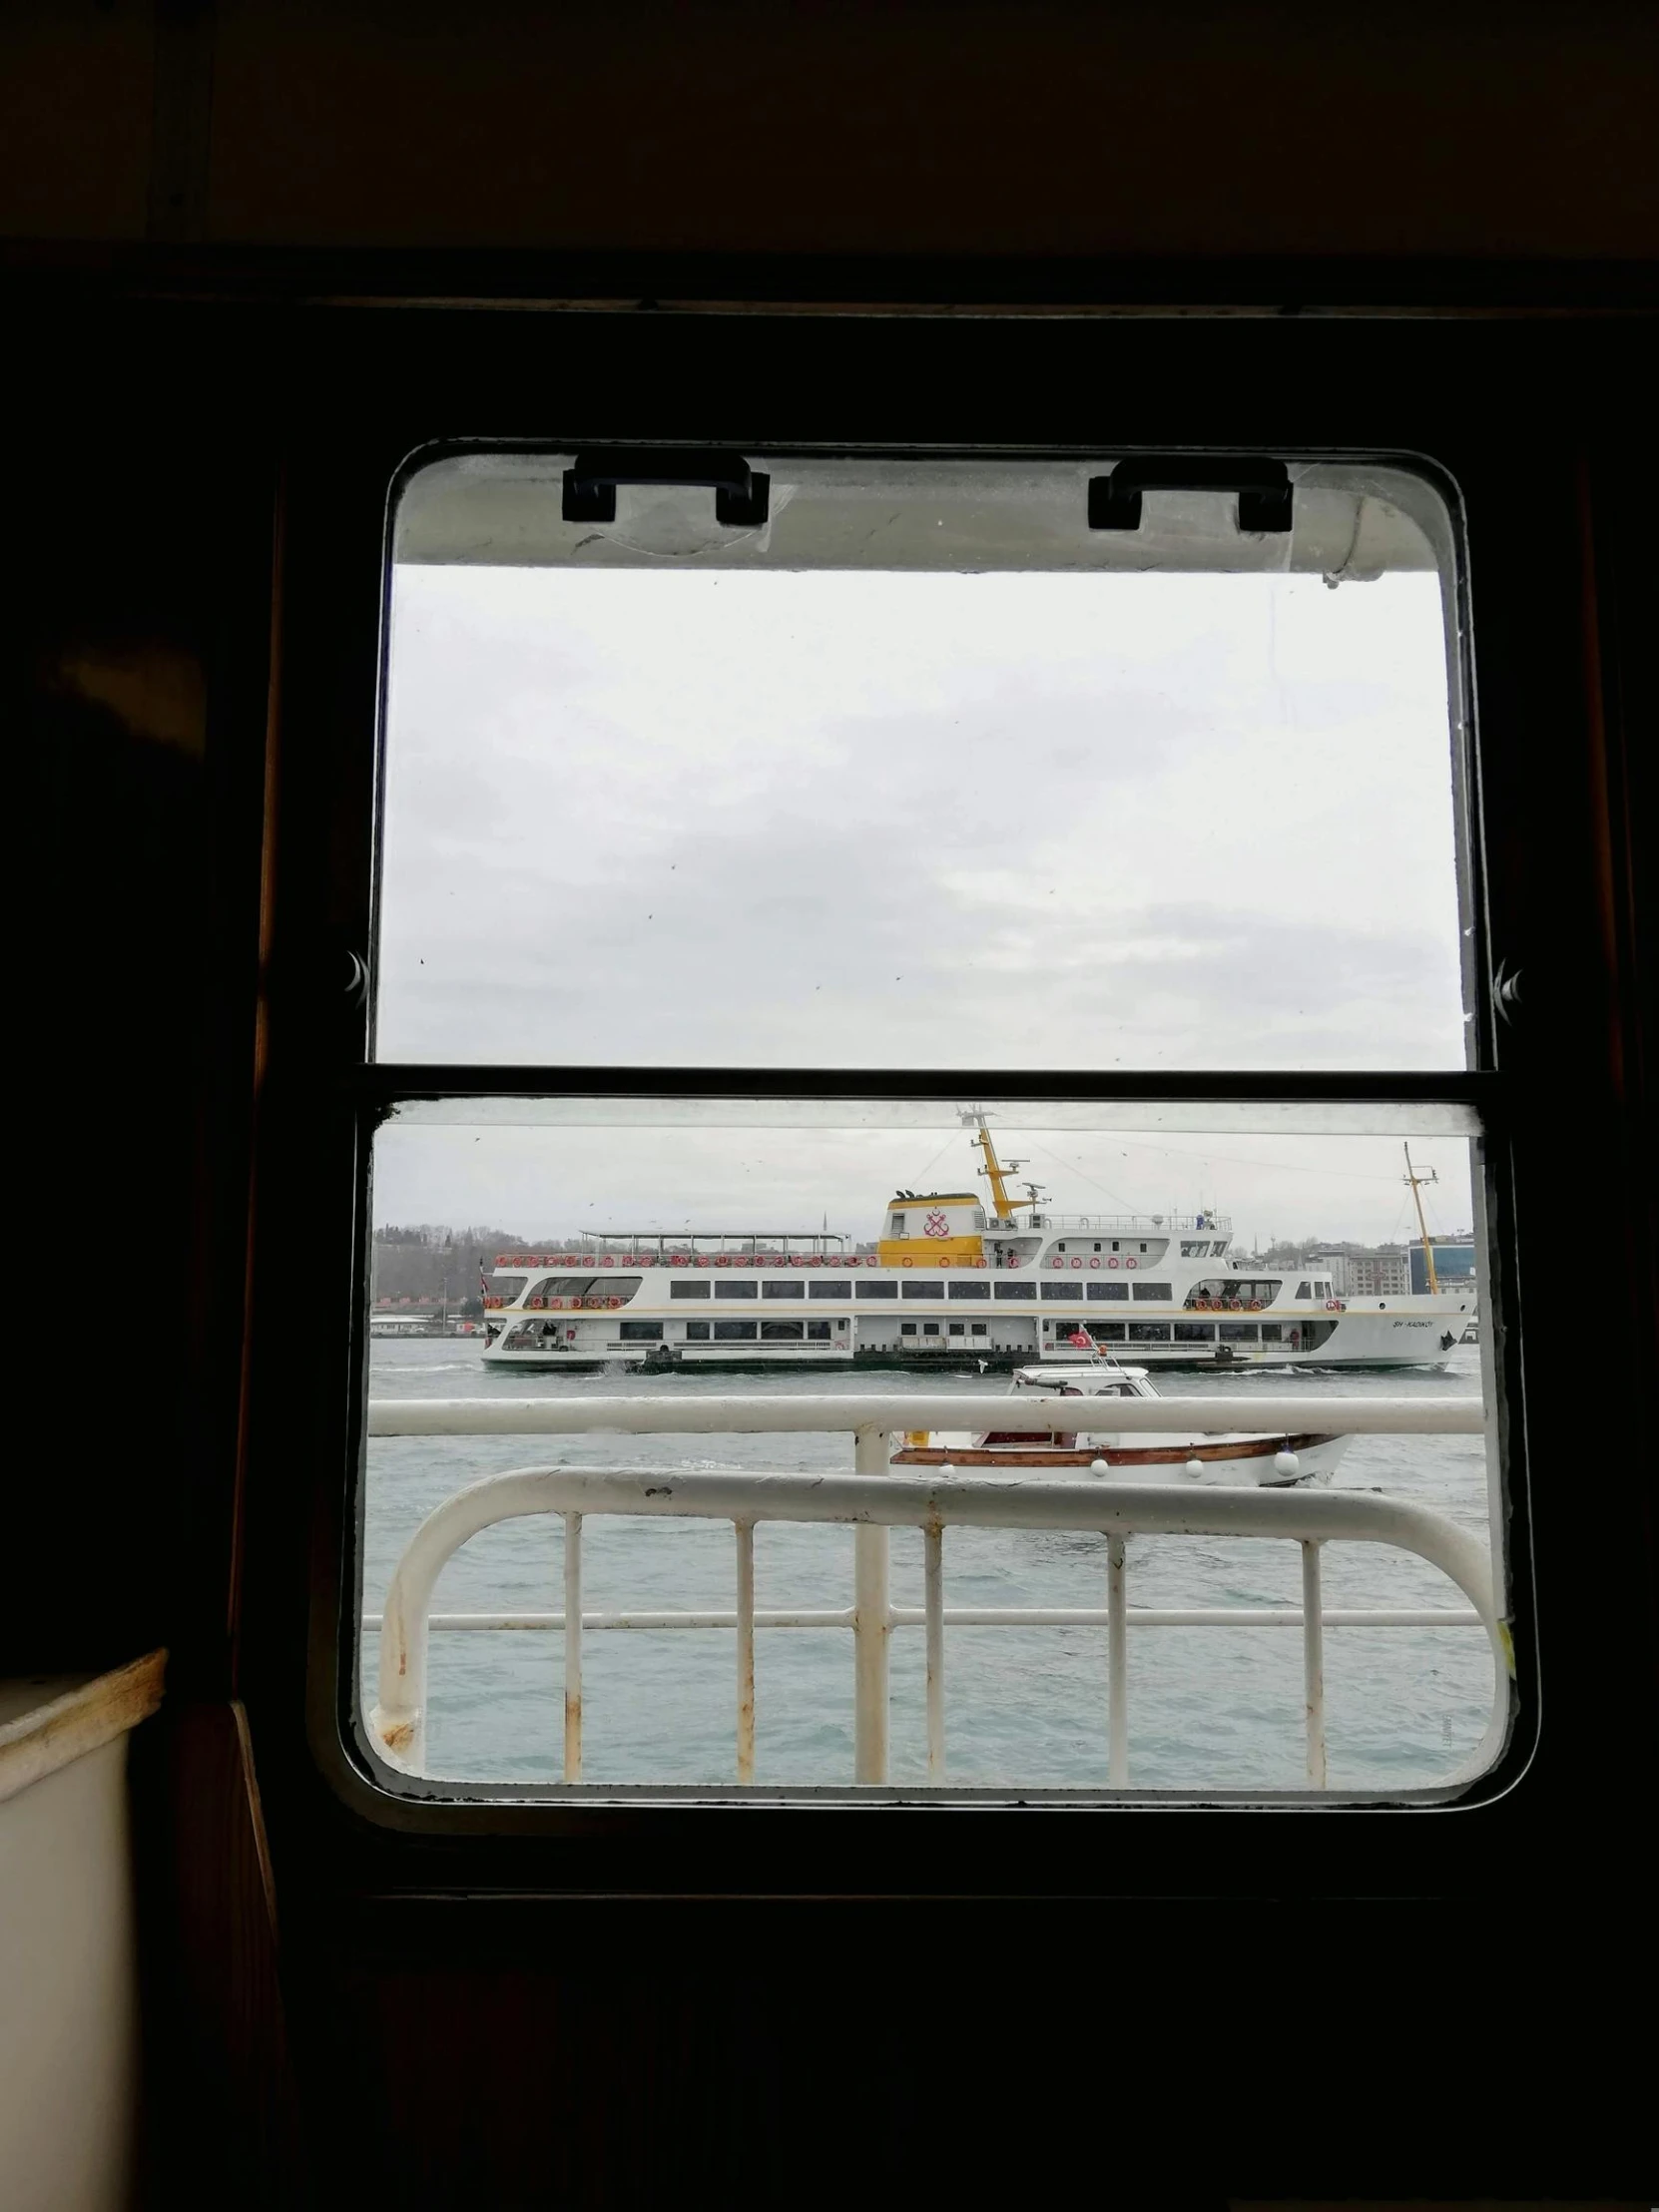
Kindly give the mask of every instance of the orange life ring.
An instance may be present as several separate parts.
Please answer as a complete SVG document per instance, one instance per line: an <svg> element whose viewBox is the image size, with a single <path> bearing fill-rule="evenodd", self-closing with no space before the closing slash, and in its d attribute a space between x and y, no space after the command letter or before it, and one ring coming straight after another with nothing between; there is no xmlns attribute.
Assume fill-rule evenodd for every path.
<svg viewBox="0 0 1659 2212"><path fill-rule="evenodd" d="M622 1302L619 1297L612 1296L607 1301L607 1308L613 1310L619 1308Z"/></svg>
<svg viewBox="0 0 1659 2212"><path fill-rule="evenodd" d="M951 1263L948 1257L941 1256L937 1264L942 1269L948 1269Z"/></svg>
<svg viewBox="0 0 1659 2212"><path fill-rule="evenodd" d="M1138 1261L1134 1258L1127 1258L1124 1264L1128 1269L1133 1270L1138 1267Z"/></svg>
<svg viewBox="0 0 1659 2212"><path fill-rule="evenodd" d="M1083 1263L1081 1256L1073 1257L1071 1261L1071 1266L1073 1270L1081 1270Z"/></svg>
<svg viewBox="0 0 1659 2212"><path fill-rule="evenodd" d="M1117 1269L1121 1263L1116 1256L1108 1258L1107 1265L1109 1269Z"/></svg>
<svg viewBox="0 0 1659 2212"><path fill-rule="evenodd" d="M1262 1308L1262 1301L1258 1299L1253 1299L1249 1305L1250 1312L1259 1312Z"/></svg>
<svg viewBox="0 0 1659 2212"><path fill-rule="evenodd" d="M826 1257L824 1265L834 1267L839 1267L842 1263L840 1256L831 1255Z"/></svg>
<svg viewBox="0 0 1659 2212"><path fill-rule="evenodd" d="M710 1265L708 1256L698 1256L692 1264L697 1267L706 1268Z"/></svg>
<svg viewBox="0 0 1659 2212"><path fill-rule="evenodd" d="M1341 1303L1334 1299L1326 1301L1326 1311L1341 1311Z"/></svg>
<svg viewBox="0 0 1659 2212"><path fill-rule="evenodd" d="M914 1263L911 1258L906 1256L901 1258L899 1263L901 1267L907 1269L912 1267Z"/></svg>
<svg viewBox="0 0 1659 2212"><path fill-rule="evenodd" d="M986 1268L988 1261L982 1256L973 1260L972 1264L975 1268L982 1269Z"/></svg>
<svg viewBox="0 0 1659 2212"><path fill-rule="evenodd" d="M1090 1258L1089 1264L1090 1270L1098 1270L1100 1266L1100 1260L1098 1256Z"/></svg>
<svg viewBox="0 0 1659 2212"><path fill-rule="evenodd" d="M1059 1270L1065 1266L1062 1258L1056 1257L1050 1263L1052 1269Z"/></svg>

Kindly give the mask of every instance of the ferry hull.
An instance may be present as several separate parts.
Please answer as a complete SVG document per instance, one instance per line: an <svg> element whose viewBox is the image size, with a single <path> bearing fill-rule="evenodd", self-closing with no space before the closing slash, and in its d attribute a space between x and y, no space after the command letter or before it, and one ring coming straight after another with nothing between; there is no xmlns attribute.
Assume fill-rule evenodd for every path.
<svg viewBox="0 0 1659 2212"><path fill-rule="evenodd" d="M1033 1364L1063 1366L1076 1360L1072 1348L1045 1357L1030 1350L977 1354L946 1351L925 1354L876 1349L809 1355L792 1350L770 1357L751 1348L740 1352L687 1353L676 1347L667 1355L657 1349L594 1352L488 1351L481 1358L489 1368L586 1374L619 1368L646 1374L683 1374L708 1370L726 1374L819 1374L847 1371L974 1376L1011 1374ZM1450 1329L1441 1328L1423 1341L1414 1333L1366 1351L1340 1351L1334 1346L1303 1352L1281 1347L1245 1350L1220 1360L1213 1351L1138 1345L1128 1348L1135 1364L1174 1373L1233 1373L1294 1368L1379 1374L1402 1369L1445 1368L1457 1343L1441 1344Z"/></svg>

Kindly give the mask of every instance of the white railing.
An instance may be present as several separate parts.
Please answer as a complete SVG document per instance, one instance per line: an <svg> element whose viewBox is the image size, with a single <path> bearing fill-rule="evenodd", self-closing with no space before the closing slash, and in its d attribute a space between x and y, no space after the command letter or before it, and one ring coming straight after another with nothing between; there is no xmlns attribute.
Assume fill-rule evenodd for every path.
<svg viewBox="0 0 1659 2212"><path fill-rule="evenodd" d="M1145 1215L1116 1216L1082 1213L1063 1213L1041 1205L1034 1211L1030 1225L1046 1232L1145 1236L1149 1238L1166 1238L1173 1233L1231 1236L1232 1218L1224 1215L1150 1217Z"/></svg>
<svg viewBox="0 0 1659 2212"><path fill-rule="evenodd" d="M369 1722L388 1761L414 1774L422 1771L429 1630L562 1632L564 1642L564 1781L582 1780L582 1637L587 1630L735 1628L737 1638L736 1771L739 1784L753 1783L755 1762L755 1635L757 1628L847 1628L853 1636L854 1782L887 1781L888 1649L892 1629L920 1625L925 1632L928 1781L945 1781L945 1630L951 1626L1102 1627L1107 1635L1107 1784L1128 1786L1128 1627L1300 1627L1304 1643L1306 1775L1310 1789L1327 1788L1323 1637L1326 1627L1484 1627L1494 1655L1493 1702L1485 1738L1465 1771L1478 1772L1501 1742L1508 1715L1509 1638L1496 1614L1488 1550L1441 1513L1372 1492L958 1477L946 1466L931 1480L892 1471L894 1431L993 1427L1039 1433L1076 1425L1076 1399L1037 1404L991 1395L842 1396L370 1401L369 1433L381 1437L619 1433L847 1432L854 1438L853 1474L538 1468L489 1477L451 1495L428 1516L397 1561L381 1616L365 1615L364 1627L379 1627L378 1699ZM735 1606L729 1611L598 1613L583 1610L581 1530L593 1513L727 1519L735 1528ZM953 1526L1095 1531L1107 1537L1106 1604L1099 1608L948 1608L943 1601L943 1531ZM1130 1608L1125 1544L1130 1534L1240 1536L1297 1542L1303 1555L1301 1607ZM1330 1432L1482 1433L1482 1407L1464 1396L1320 1398L1255 1395L1111 1401L1113 1430L1303 1431L1314 1416ZM472 1534L509 1518L553 1514L564 1518L564 1608L555 1611L431 1614L431 1597L440 1569ZM853 1604L843 1609L769 1611L755 1608L754 1530L760 1521L854 1525ZM1322 1603L1321 1548L1334 1540L1382 1543L1413 1553L1445 1573L1469 1607L1329 1609ZM888 1599L887 1529L916 1526L924 1537L924 1605L896 1607Z"/></svg>

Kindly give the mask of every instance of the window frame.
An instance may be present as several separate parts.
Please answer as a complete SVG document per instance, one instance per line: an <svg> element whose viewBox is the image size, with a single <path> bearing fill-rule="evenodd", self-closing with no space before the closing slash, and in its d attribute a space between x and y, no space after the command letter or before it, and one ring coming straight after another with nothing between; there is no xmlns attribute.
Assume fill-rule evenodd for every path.
<svg viewBox="0 0 1659 2212"><path fill-rule="evenodd" d="M398 1857L418 1839L454 1846L443 1879L486 1878L506 1840L513 1839L514 1862L533 1884L564 1890L584 1867L600 1888L614 1888L630 1861L626 1848L602 1871L588 1843L604 1822L591 1808L533 1802L433 1801L389 1797L355 1756L341 1722L339 1653L346 1622L346 1592L340 1564L349 1551L361 1417L352 1410L350 1379L365 1291L357 1192L362 1148L379 1112L385 1067L365 1077L356 1064L362 1016L338 982L342 960L365 939L364 865L372 804L364 805L362 762L365 705L371 729L378 670L375 634L382 582L379 528L390 467L420 441L433 415L465 410L469 377L473 403L481 403L498 348L485 347L485 358L449 389L429 370L398 402L418 417L394 436L386 435L384 371L366 383L327 432L290 452L284 504L284 638L280 658L282 762L277 781L288 816L276 940L281 956L271 968L272 1048L260 1139L262 1174L270 1191L293 1186L294 1163L322 1170L307 1181L351 1233L336 1236L333 1265L349 1290L349 1341L343 1356L329 1354L323 1378L286 1413L272 1410L277 1392L274 1384L265 1391L266 1421L251 1445L250 1471L272 1473L279 1444L299 1439L316 1465L303 1490L318 1556L332 1564L314 1603L300 1675L308 1716L306 1758L373 1858L377 1837L392 1854L385 1867L416 1864ZM1560 1040L1578 1034L1565 1014L1551 1009L1528 1035L1504 1036L1501 1059L1489 943L1523 940L1518 907L1511 897L1499 922L1489 918L1490 884L1481 873L1474 910L1475 1030L1491 1061L1462 1076L1318 1079L1228 1075L1181 1079L1180 1096L1262 1100L1314 1096L1404 1101L1456 1098L1475 1106L1484 1129L1486 1241L1493 1258L1489 1299L1500 1342L1495 1345L1496 1422L1503 1441L1509 1539L1510 1613L1523 1687L1509 1746L1496 1768L1443 1803L1411 1802L1410 1834L1437 1833L1433 1847L1400 1844L1405 1831L1390 1819L1391 1861L1379 1843L1347 1843L1321 1879L1362 1879L1400 1892L1428 1877L1479 1892L1488 1844L1481 1844L1479 1869L1468 1846L1453 1846L1445 1838L1479 1825L1460 1818L1475 1812L1513 1820L1516 1786L1531 1772L1539 1725L1533 1585L1540 1567L1530 1545L1532 1508L1521 1406L1552 1401L1542 1373L1533 1377L1530 1401L1523 1390L1524 1348L1516 1259L1524 1213L1517 1195L1530 1184L1535 1201L1546 1183L1540 1130L1543 1099L1560 1063ZM1504 425L1483 422L1481 409L1398 381L1398 345L1384 343L1380 357L1359 352L1353 332L1322 357L1359 361L1359 417L1392 433L1372 438L1367 449L1418 466L1425 447L1442 453L1447 482L1453 474L1481 503L1483 611L1496 601L1496 617L1483 631L1503 706L1525 724L1532 704L1505 671L1524 664L1530 604L1548 588L1559 605L1561 577L1574 575L1580 547L1572 535L1552 539L1542 581L1533 590L1506 557L1500 540L1546 496L1555 520L1571 522L1570 471L1546 466L1539 484L1517 485ZM1189 441L1232 451L1251 442L1239 434L1256 408L1275 421L1285 414L1275 363L1283 367L1285 333L1263 335L1255 373L1217 380L1216 363L1241 358L1238 345L1206 325L1196 331L1136 334L1126 349L1139 366L1104 451L1165 449L1184 427ZM1284 1825L1261 1814L1318 1811L1321 1835L1361 1837L1376 1827L1371 1815L1396 1808L1340 1802L1303 1808L1288 1800L1248 1797L1241 1808L1223 1792L1152 1805L1137 1791L1128 1802L1078 1808L1117 1821L1123 1848L1132 1855L1122 1878L1131 1887L1213 1889L1215 1850L1242 1848L1231 1886L1246 1888L1277 1880L1253 1838ZM1041 364L1046 356L1089 359L1089 337L1051 341L1006 327L978 336L977 356L1019 363L998 404L1006 421L1009 391L1034 416L1067 412L1044 392ZM287 1264L281 1231L269 1232L255 1285L255 1376L271 1380L278 1369L276 1287L299 1280ZM971 1853L974 1876L1000 1890L1051 1889L1055 1880L1053 1825L1038 1819L1043 1845L1006 1847L996 1860ZM615 1817L626 1825L662 1812L669 1833L696 1842L695 1853L729 1851L739 1832L718 1800L690 1814L669 1807L637 1808ZM1168 1077L1144 1083L1122 1078L1097 1086L1044 1070L1023 1095L1156 1099L1176 1088ZM629 1095L639 1088L639 1070L513 1070L513 1089L552 1075L560 1087ZM633 376L610 395L588 370L588 409L644 402L658 386L662 348L653 344L649 376L623 343L619 353L633 361ZM823 1096L892 1093L894 1076L801 1071L789 1086ZM838 1803L794 1808L789 1817L844 1844L866 1830L865 1811ZM1570 847L1572 922L1582 936L1587 884L1599 862L1590 841L1593 823ZM699 373L675 401L729 423L733 401L724 386ZM1575 701L1576 666L1556 638L1548 646L1545 696ZM917 385L906 390L894 411L893 450L921 449L902 429L932 403ZM657 1074L711 1092L736 1085L737 1071L674 1070ZM748 424L731 424L718 440L753 452L803 441L747 434ZM1496 825L1505 837L1526 812L1508 769ZM862 1846L852 1864L840 1858L830 1888L860 1888L869 1866ZM767 1862L742 1851L728 1861L723 1883L753 1881ZM1471 691L1469 754L1471 783L1477 787L1486 772ZM1344 452L1306 431L1280 448L1342 459ZM270 1488L256 1481L255 1523L293 1525L270 1503ZM939 1811L894 1804L886 1835ZM414 1091L429 1096L446 1071L425 1067L409 1071ZM858 332L863 357L877 360L890 333L877 329ZM1298 387L1298 405L1309 400L1313 425L1334 412L1329 399ZM1191 1842L1178 1842L1191 1804L1203 1805L1212 1820L1191 1825ZM808 389L830 400L829 363L808 375ZM895 341L900 358L933 357L926 342L907 343L902 335ZM753 1070L743 1070L741 1095L773 1095ZM839 330L827 350L843 375L848 342ZM323 802L295 829L294 796ZM321 854L322 865L306 891L303 855ZM1021 1096L1017 1080L1004 1073L997 1084L1004 1095ZM939 1085L938 1096L959 1096L963 1076ZM1064 1855L1086 1881L1087 1857ZM1416 359L1436 359L1415 332ZM891 1844L881 1842L874 1864L885 1866ZM734 352L716 345L712 355L731 364ZM539 382L521 386L526 404L540 389ZM1460 589L1466 594L1469 569L1465 550ZM1475 866L1483 871L1483 846L1475 839ZM332 1308L344 1322L347 1303L340 1297ZM934 1886L955 1887L954 1869ZM858 436L861 446L883 442L873 434ZM1224 1846L1212 1821L1220 1821L1230 1841ZM345 678L331 693L323 678ZM1160 1860L1147 1858L1156 1835ZM1170 1851L1184 1871L1170 1872ZM1254 338L1242 357L1256 359ZM1465 609L1460 634L1469 637Z"/></svg>

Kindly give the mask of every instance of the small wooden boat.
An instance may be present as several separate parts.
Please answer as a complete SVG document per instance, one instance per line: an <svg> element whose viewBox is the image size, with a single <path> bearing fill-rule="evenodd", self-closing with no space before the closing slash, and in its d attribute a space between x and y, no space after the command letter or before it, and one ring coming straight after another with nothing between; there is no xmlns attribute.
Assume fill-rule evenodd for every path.
<svg viewBox="0 0 1659 2212"><path fill-rule="evenodd" d="M1349 1445L1349 1435L1315 1429L1273 1432L1120 1429L1111 1424L1111 1402L1159 1396L1145 1369L1121 1366L1101 1354L1081 1329L1073 1341L1092 1356L1076 1365L1017 1369L1010 1383L1009 1396L1093 1400L1086 1410L1080 1403L1078 1428L1041 1433L993 1429L981 1432L909 1431L890 1463L903 1466L949 1466L962 1473L991 1468L1036 1473L1088 1472L1136 1481L1186 1481L1277 1486L1329 1477Z"/></svg>

